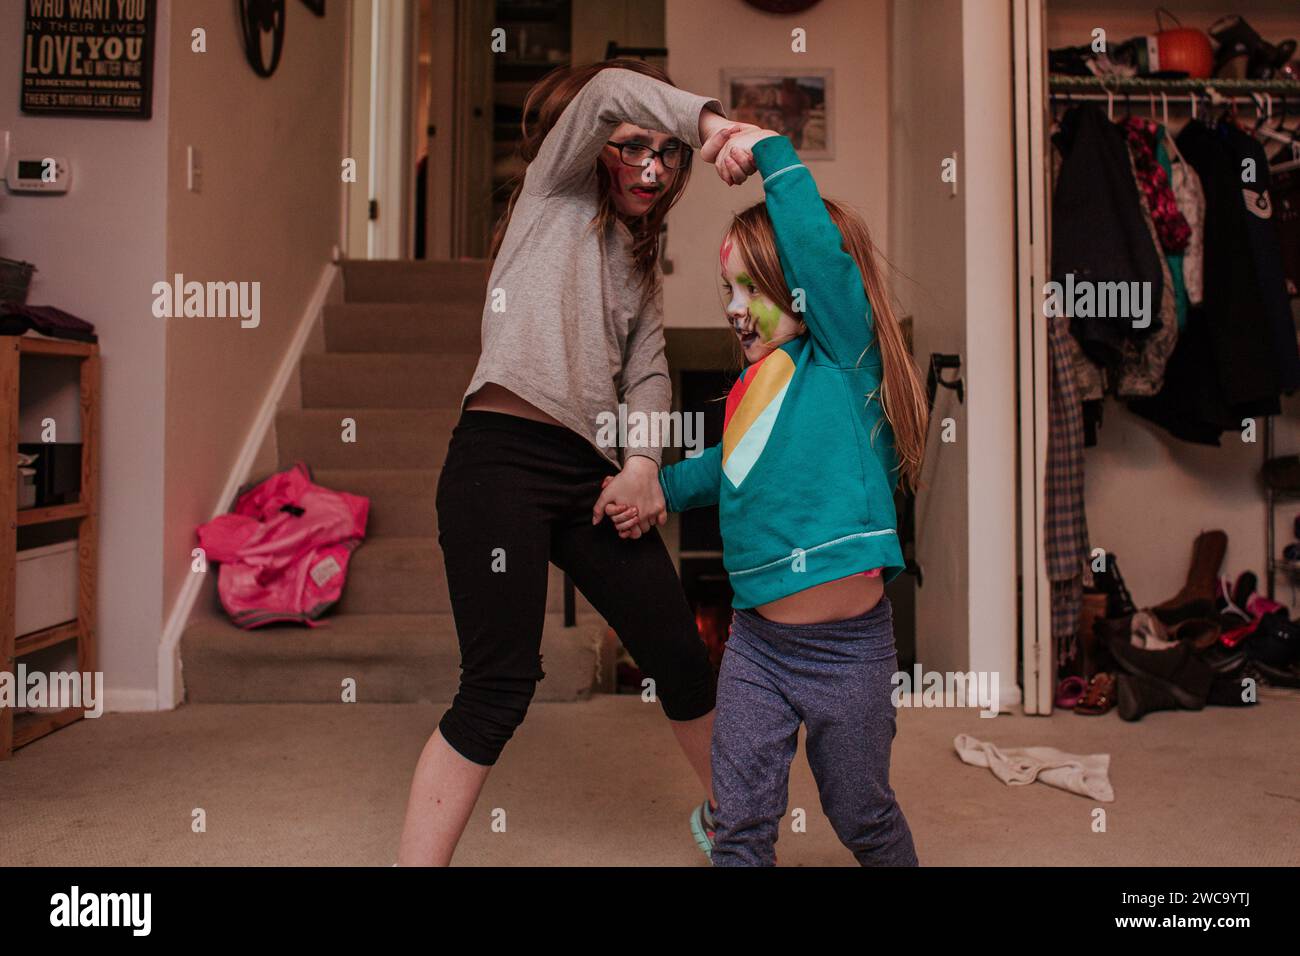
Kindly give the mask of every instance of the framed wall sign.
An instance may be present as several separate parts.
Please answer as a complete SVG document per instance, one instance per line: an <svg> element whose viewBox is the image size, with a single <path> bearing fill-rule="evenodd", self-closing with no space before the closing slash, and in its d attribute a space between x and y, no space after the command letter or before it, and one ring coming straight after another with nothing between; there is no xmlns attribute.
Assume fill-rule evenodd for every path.
<svg viewBox="0 0 1300 956"><path fill-rule="evenodd" d="M746 68L723 68L722 73L722 94L720 98L729 119L751 123L786 135L804 159L834 159L833 69Z"/></svg>
<svg viewBox="0 0 1300 956"><path fill-rule="evenodd" d="M145 119L151 118L156 0L25 0L20 105L24 114L88 116Z"/></svg>

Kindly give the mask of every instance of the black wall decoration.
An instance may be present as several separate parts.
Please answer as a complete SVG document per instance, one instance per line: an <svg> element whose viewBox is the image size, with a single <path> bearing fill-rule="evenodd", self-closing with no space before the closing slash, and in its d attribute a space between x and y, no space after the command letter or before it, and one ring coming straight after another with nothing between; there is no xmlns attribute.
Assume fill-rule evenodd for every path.
<svg viewBox="0 0 1300 956"><path fill-rule="evenodd" d="M816 5L821 0L744 0L750 5L762 11L777 14L790 14L802 12Z"/></svg>
<svg viewBox="0 0 1300 956"><path fill-rule="evenodd" d="M268 78L274 73L279 63L284 43L285 21L285 0L238 0L239 16L246 56L251 67L261 77ZM318 17L325 17L325 0L302 0L303 4ZM264 44L267 33L272 37L271 59L268 65L264 58Z"/></svg>
<svg viewBox="0 0 1300 956"><path fill-rule="evenodd" d="M246 56L251 67L260 77L269 78L278 66L284 43L285 17L285 0L239 0L240 18ZM264 63L263 40L265 33L271 33L273 40L270 63Z"/></svg>

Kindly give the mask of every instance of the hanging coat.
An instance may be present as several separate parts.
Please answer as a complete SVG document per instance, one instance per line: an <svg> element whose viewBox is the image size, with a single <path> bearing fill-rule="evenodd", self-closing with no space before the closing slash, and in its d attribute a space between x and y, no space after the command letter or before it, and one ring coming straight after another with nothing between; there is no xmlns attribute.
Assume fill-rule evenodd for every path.
<svg viewBox="0 0 1300 956"><path fill-rule="evenodd" d="M1158 393L1163 385L1164 370L1178 339L1178 305L1171 267L1163 253L1160 230L1157 225L1148 194L1164 207L1163 218L1170 227L1166 232L1176 231L1177 240L1185 244L1191 232L1175 204L1161 168L1156 182L1139 190L1138 204L1152 244L1159 253L1162 281L1158 323L1152 323L1156 331L1139 341L1129 340L1124 343L1124 356L1115 384L1115 394L1122 398L1148 397ZM1130 130L1129 144L1135 178L1141 184L1142 175L1151 176L1150 170L1140 171L1138 165L1139 152L1134 147L1133 138L1146 135L1133 120L1134 129ZM1150 139L1143 140L1148 150L1143 162L1155 164L1154 130L1150 130ZM1176 216L1177 230L1172 229Z"/></svg>
<svg viewBox="0 0 1300 956"><path fill-rule="evenodd" d="M1066 286L1068 274L1076 282L1144 282L1151 291L1151 325L1145 329L1136 329L1121 317L1074 317L1069 328L1090 358L1107 369L1116 370L1123 356L1125 341L1142 338L1158 330L1163 286L1162 262L1143 217L1124 133L1095 105L1083 105L1066 111L1054 140L1063 157L1052 198L1052 280Z"/></svg>
<svg viewBox="0 0 1300 956"><path fill-rule="evenodd" d="M1281 380L1274 332L1267 318L1253 262L1237 155L1224 136L1197 120L1191 120L1176 138L1178 150L1200 179L1205 198L1204 299L1200 307L1190 307L1186 327L1166 367L1164 386L1157 396L1130 401L1129 408L1186 441L1217 445L1224 430L1240 431L1244 419L1279 413Z"/></svg>
<svg viewBox="0 0 1300 956"><path fill-rule="evenodd" d="M1297 348L1296 330L1287 293L1277 221L1277 210L1271 191L1271 178L1268 160L1263 146L1251 136L1224 119L1217 128L1233 157L1244 214L1242 219L1262 312L1261 317L1268 330L1278 368L1279 386L1283 392L1289 393L1300 387L1300 352ZM1253 180L1245 176L1248 169L1254 172Z"/></svg>
<svg viewBox="0 0 1300 956"><path fill-rule="evenodd" d="M218 589L223 607L236 625L249 629L273 622L294 621L316 627L316 620L342 596L350 554L364 539L370 501L365 497L329 490L313 483L307 466L300 462L288 470L273 475L239 496L232 511L198 527L198 538L209 560L219 562Z"/></svg>

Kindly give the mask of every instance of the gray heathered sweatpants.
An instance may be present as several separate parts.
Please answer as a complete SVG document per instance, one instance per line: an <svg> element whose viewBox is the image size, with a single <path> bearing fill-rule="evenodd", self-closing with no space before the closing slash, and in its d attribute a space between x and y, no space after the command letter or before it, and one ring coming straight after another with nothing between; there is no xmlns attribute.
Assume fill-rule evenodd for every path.
<svg viewBox="0 0 1300 956"><path fill-rule="evenodd" d="M795 753L800 723L807 724L807 756L819 789L822 808L838 836L862 865L918 865L911 832L889 784L890 751L896 728L891 679L897 669L890 602L885 598L861 617L810 625L787 625L770 621L749 610L736 610L720 671L712 752L713 785L718 807L712 863L717 866L774 865L776 840L788 802L789 767Z"/></svg>

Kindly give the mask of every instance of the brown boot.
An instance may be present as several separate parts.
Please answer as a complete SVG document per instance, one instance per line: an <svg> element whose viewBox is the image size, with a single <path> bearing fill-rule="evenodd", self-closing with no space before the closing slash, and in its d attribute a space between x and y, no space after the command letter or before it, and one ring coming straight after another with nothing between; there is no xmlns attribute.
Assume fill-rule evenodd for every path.
<svg viewBox="0 0 1300 956"><path fill-rule="evenodd" d="M1202 533L1195 539L1191 563L1185 585L1174 597L1156 606L1156 610L1171 610L1198 600L1213 602L1216 596L1218 574L1226 552L1227 536L1221 529Z"/></svg>

